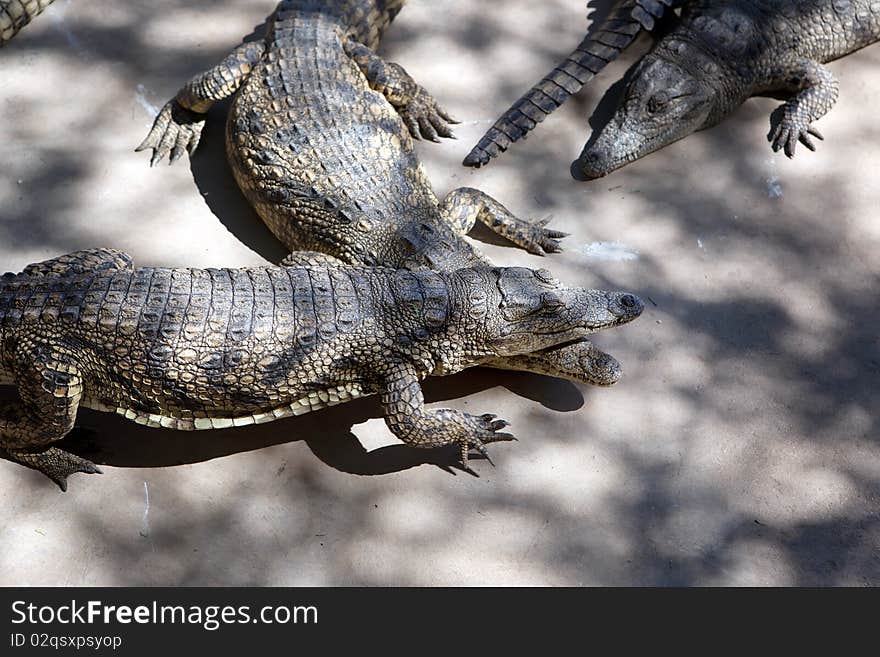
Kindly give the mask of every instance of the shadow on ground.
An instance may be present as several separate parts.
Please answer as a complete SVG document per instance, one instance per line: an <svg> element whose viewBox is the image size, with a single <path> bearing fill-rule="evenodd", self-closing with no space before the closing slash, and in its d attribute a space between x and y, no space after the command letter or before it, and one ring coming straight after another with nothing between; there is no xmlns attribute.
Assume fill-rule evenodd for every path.
<svg viewBox="0 0 880 657"><path fill-rule="evenodd" d="M490 122L578 42L586 25L582 9L560 0L536 4L519 0L492 9L463 0L445 0L439 10L431 3L412 3L392 28L382 48L464 119L456 144L419 146L438 193L463 183L485 189L514 210L534 216L554 215L554 225L571 233L566 253L543 262L491 243L486 250L495 260L549 266L562 279L633 291L651 301L646 316L630 327L598 337L597 343L620 358L628 376L611 390L581 393L579 387L544 378L477 370L427 384L429 399L506 415L523 442L496 447L498 469L479 462L480 479L439 474L450 456L391 446L369 449L356 438L383 436L377 403L369 399L253 429L187 434L142 429L109 415L83 412L82 421L98 433L70 446L118 469L96 481L79 476L62 498L41 478L2 462L0 487L28 494L11 496L6 529L0 530L2 583L217 584L607 584L688 585L736 584L873 585L880 583L880 384L879 234L874 213L880 194L874 175L880 132L856 118L878 102L880 51L875 46L833 65L842 82L841 102L822 125L828 141L791 163L772 156L765 138L774 101L752 100L717 128L694 135L605 179L585 184L572 181L568 167L590 134L614 102L601 99L634 61L625 57L497 162L481 172L464 171L459 162ZM3 105L0 143L28 145L0 185L0 238L6 258L23 251L60 252L91 246L100 232L89 222L100 195L82 193L106 167L85 157L90 142L100 140L103 118L86 108L68 107L63 131L46 118L40 95L17 84ZM177 40L161 46L153 8L115 8L120 20L102 21L93 4L83 0L84 12L71 29L88 53L77 65L102 71L129 93L140 77L163 98L238 42L196 49ZM155 194L203 196L207 210L192 227L217 240L228 232L269 261L285 255L241 197L225 163L222 107L212 111L203 144L183 178L153 177L117 203L142 217ZM70 54L68 40L35 24L0 54L3 61ZM260 20L262 3L197 3L185 17L191 26L202 13L223 12L246 32ZM585 246L622 242L639 256L621 261L588 257ZM81 556L76 575L52 575L71 551ZM143 115L125 134L125 143L142 139ZM142 244L143 257L162 258L159 246Z"/></svg>

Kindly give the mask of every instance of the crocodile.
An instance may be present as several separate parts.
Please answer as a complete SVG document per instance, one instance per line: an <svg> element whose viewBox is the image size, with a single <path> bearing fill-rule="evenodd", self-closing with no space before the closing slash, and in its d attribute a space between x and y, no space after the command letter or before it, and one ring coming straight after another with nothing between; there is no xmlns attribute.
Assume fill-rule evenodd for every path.
<svg viewBox="0 0 880 657"><path fill-rule="evenodd" d="M55 1L53 0L0 0L0 47L5 45L24 27L35 17Z"/></svg>
<svg viewBox="0 0 880 657"><path fill-rule="evenodd" d="M152 149L151 165L167 157L170 163L197 147L208 109L216 102L233 96L226 126L227 156L238 184L263 221L288 249L324 252L350 264L445 270L486 263L487 259L462 237L478 221L534 255L560 250L559 241L565 234L545 227L546 221L529 222L518 218L496 200L472 187L454 190L440 203L414 150L413 140L453 137L450 114L397 63L383 61L374 51L383 34L407 0L289 0L280 2L268 21L265 38L241 44L218 65L194 77L161 109L148 136L136 150Z"/></svg>
<svg viewBox="0 0 880 657"><path fill-rule="evenodd" d="M74 427L79 406L116 413L145 426L184 430L218 429L258 424L378 393L387 426L401 441L416 447L457 446L464 470L472 448L488 458L486 444L514 439L502 430L508 423L492 414L473 415L450 409L426 410L420 381L428 375L447 375L492 359L524 355L581 339L594 331L629 322L640 314L644 305L634 294L565 287L544 272L521 268L473 267L450 272L412 271L357 265L223 269L135 268L129 255L109 249L92 249L29 265L21 272L0 276L0 381L16 386L19 398L0 405L0 445L10 459L43 472L64 490L72 473L101 473L96 464L53 445Z"/></svg>
<svg viewBox="0 0 880 657"><path fill-rule="evenodd" d="M768 139L774 152L783 151L788 158L794 157L799 143L813 152L823 136L812 124L832 109L839 95L839 82L826 64L880 40L880 2L871 0L638 0L631 14L632 22L646 28L653 28L655 18L668 15L669 10L681 7L681 16L672 20L651 51L636 65L613 117L580 155L578 165L588 179L600 177L697 131L716 125L752 96L766 95L785 99L785 103L773 111Z"/></svg>

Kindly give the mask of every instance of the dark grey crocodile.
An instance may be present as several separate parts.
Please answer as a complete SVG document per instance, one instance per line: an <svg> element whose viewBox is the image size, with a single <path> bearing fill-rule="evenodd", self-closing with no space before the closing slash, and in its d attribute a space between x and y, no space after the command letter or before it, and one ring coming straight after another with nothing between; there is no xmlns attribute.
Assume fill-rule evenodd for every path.
<svg viewBox="0 0 880 657"><path fill-rule="evenodd" d="M774 112L769 139L774 150L793 158L798 142L815 151L814 138L823 138L811 124L831 110L838 96L838 81L824 64L880 40L880 2L873 0L657 0L638 0L631 21L648 28L671 7L682 7L681 15L636 67L613 118L581 155L580 164L586 177L597 178L701 129L716 125L752 95L786 96L789 100ZM468 164L478 164L488 160L477 156Z"/></svg>
<svg viewBox="0 0 880 657"><path fill-rule="evenodd" d="M0 47L9 42L18 32L47 7L52 4L55 0L0 0Z"/></svg>
<svg viewBox="0 0 880 657"><path fill-rule="evenodd" d="M259 423L304 413L368 394L379 394L388 427L404 442L419 447L458 445L465 469L470 448L485 454L485 444L513 437L499 431L508 424L491 414L476 416L448 409L426 411L419 381L429 374L450 374L493 359L518 356L578 340L596 330L628 322L641 314L642 302L631 294L564 287L544 273L521 268L468 268L453 272L416 272L359 266L229 269L135 269L128 255L108 249L73 253L0 277L0 382L15 384L21 400L0 405L0 445L12 459L42 471L64 488L69 474L100 472L95 464L52 445L73 428L79 406L114 412L147 426L186 430L215 429Z"/></svg>

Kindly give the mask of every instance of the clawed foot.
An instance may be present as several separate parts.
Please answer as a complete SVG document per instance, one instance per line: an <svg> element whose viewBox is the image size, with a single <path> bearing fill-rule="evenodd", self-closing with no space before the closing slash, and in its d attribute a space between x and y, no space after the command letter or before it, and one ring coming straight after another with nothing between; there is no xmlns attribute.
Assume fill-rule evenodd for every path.
<svg viewBox="0 0 880 657"><path fill-rule="evenodd" d="M413 97L407 104L399 109L400 113L412 136L416 140L425 139L435 142L439 142L441 137L456 139L449 124L461 123L454 118L421 86L416 85Z"/></svg>
<svg viewBox="0 0 880 657"><path fill-rule="evenodd" d="M498 232L511 241L532 254L542 256L552 253L557 253L562 251L559 240L569 235L568 233L546 228L545 227L553 217L549 217L531 222L513 217L496 216L492 220L492 227Z"/></svg>
<svg viewBox="0 0 880 657"><path fill-rule="evenodd" d="M152 129L146 138L135 150L139 152L148 149L154 149L150 164L151 167L169 155L169 165L177 160L187 151L191 156L198 145L205 122L204 116L186 109L173 100L164 106L154 122Z"/></svg>
<svg viewBox="0 0 880 657"><path fill-rule="evenodd" d="M480 453L490 464L494 466L485 445L495 442L512 441L517 439L510 433L498 433L502 428L508 427L509 423L493 414L486 414L479 416L472 416L465 413L464 418L468 426L468 434L459 440L461 465L464 470L471 474L477 474L469 467L469 453L472 448Z"/></svg>
<svg viewBox="0 0 880 657"><path fill-rule="evenodd" d="M568 236L569 234L561 231L544 228L553 217L546 217L546 218L528 223L526 232L524 249L533 254L542 256L548 253L557 253L562 251L559 240Z"/></svg>
<svg viewBox="0 0 880 657"><path fill-rule="evenodd" d="M95 464L90 461L55 447L50 447L40 452L32 452L17 450L7 450L8 455L13 459L19 462L42 472L56 483L62 491L67 491L67 477L78 472L89 474L103 474L102 470Z"/></svg>
<svg viewBox="0 0 880 657"><path fill-rule="evenodd" d="M790 158L794 157L798 141L811 151L815 151L816 147L811 137L823 140L822 134L808 123L799 120L788 113L785 107L780 107L774 114L772 122L774 126L767 138L772 144L773 151L778 152L783 149L786 156Z"/></svg>

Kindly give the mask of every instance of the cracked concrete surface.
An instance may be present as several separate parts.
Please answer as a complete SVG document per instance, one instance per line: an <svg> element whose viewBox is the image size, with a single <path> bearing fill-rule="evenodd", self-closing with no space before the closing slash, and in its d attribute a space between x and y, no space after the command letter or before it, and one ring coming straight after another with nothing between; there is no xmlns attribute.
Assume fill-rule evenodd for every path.
<svg viewBox="0 0 880 657"><path fill-rule="evenodd" d="M262 427L193 434L144 429L114 416L83 411L79 422L96 433L72 443L103 466L104 476L73 476L66 495L34 471L0 460L0 585L340 585L433 584L880 585L880 344L878 338L880 271L880 127L864 118L880 103L880 45L831 64L841 81L841 102L818 126L827 137L815 155L802 151L793 162L772 154L766 139L773 99L752 100L727 121L594 183L575 182L568 169L589 135L588 117L608 111L607 89L633 62L634 53L615 64L503 158L482 171L467 171L458 163L493 120L579 40L586 23L581 1L413 0L389 32L382 54L401 63L461 120L457 141L418 146L438 194L460 185L478 186L524 217L553 215L553 226L572 233L565 253L542 260L488 239L485 250L499 263L547 267L566 282L633 290L649 302L640 321L595 339L625 367L625 379L610 389L592 389L537 376L476 370L426 385L431 402L507 417L521 442L492 446L497 468L477 460L478 478L447 472L431 457L395 443L372 398ZM216 62L270 13L272 0L123 3L60 0L0 53L0 271L88 246L126 249L138 263L175 266L241 266L279 259L284 252L243 201L224 162L222 107L212 112L203 143L193 160L149 170L147 155L134 153L156 111L188 77Z"/></svg>

